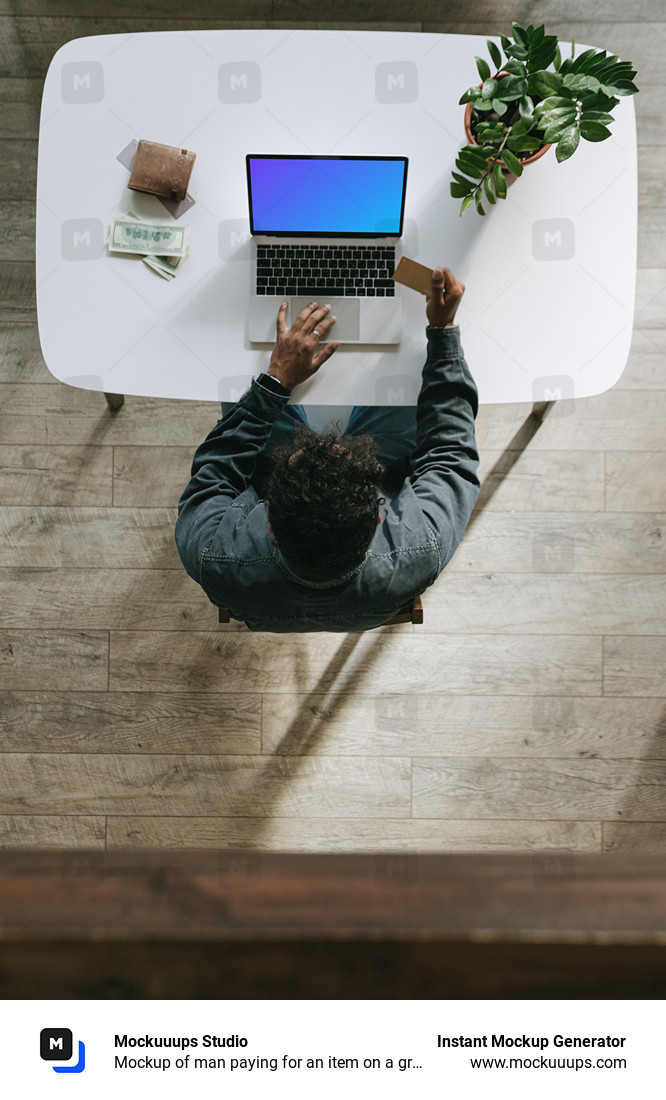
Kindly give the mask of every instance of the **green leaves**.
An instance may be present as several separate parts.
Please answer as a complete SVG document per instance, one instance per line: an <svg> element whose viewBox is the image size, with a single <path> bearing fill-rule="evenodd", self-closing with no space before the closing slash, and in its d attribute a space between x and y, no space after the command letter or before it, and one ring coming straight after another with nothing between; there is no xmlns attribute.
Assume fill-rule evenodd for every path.
<svg viewBox="0 0 666 1100"><path fill-rule="evenodd" d="M557 143L556 150L556 156L558 163L560 163L572 156L578 146L580 139L580 128L576 126L572 126L565 130L561 135Z"/></svg>
<svg viewBox="0 0 666 1100"><path fill-rule="evenodd" d="M574 59L570 67L570 71L574 73L587 73L595 59L599 57L599 51L594 48L590 48ZM605 51L602 51L604 59L606 56Z"/></svg>
<svg viewBox="0 0 666 1100"><path fill-rule="evenodd" d="M630 62L620 61L617 55L607 55L606 52L590 48L575 58L567 59L562 63L560 71L571 88L579 92L587 90L593 91L600 90L607 96L634 94L639 90L633 82L636 71Z"/></svg>
<svg viewBox="0 0 666 1100"><path fill-rule="evenodd" d="M539 71L531 74L529 80L529 91L545 98L558 94L563 86L563 77L558 73L554 73L543 71Z"/></svg>
<svg viewBox="0 0 666 1100"><path fill-rule="evenodd" d="M534 152L540 147L541 143L539 139L535 136L523 135L511 136L507 141L507 147L513 151L521 151ZM504 153L501 155L504 157Z"/></svg>
<svg viewBox="0 0 666 1100"><path fill-rule="evenodd" d="M583 106L582 120L586 122L596 122L604 124L608 124L612 122L612 117L609 113L584 107Z"/></svg>
<svg viewBox="0 0 666 1100"><path fill-rule="evenodd" d="M609 95L626 96L638 93L638 89L632 81L628 80L614 80L612 84L607 82L601 85L601 89L605 94Z"/></svg>
<svg viewBox="0 0 666 1100"><path fill-rule="evenodd" d="M522 174L523 168L521 161L505 147L501 155L503 161L508 170L515 176L519 176Z"/></svg>
<svg viewBox="0 0 666 1100"><path fill-rule="evenodd" d="M574 127L579 128L579 122L575 119L564 119L560 122L546 128L544 132L544 141L547 143L558 143L566 131L570 130Z"/></svg>
<svg viewBox="0 0 666 1100"><path fill-rule="evenodd" d="M488 145L469 145L461 150L456 160L456 166L459 170L452 173L453 179L450 185L450 193L453 198L463 198L460 214L473 202L479 215L485 215L483 204L484 198L493 206L499 198L506 198L506 183L499 158L499 150Z"/></svg>
<svg viewBox="0 0 666 1100"><path fill-rule="evenodd" d="M601 86L600 82L596 77L587 75L569 73L563 77L563 84L564 88L568 88L575 92L583 92L588 91L595 92L599 90Z"/></svg>
<svg viewBox="0 0 666 1100"><path fill-rule="evenodd" d="M566 107L556 108L549 111L542 116L542 126L547 127L559 125L564 122L570 124L577 118L577 104L573 102Z"/></svg>
<svg viewBox="0 0 666 1100"><path fill-rule="evenodd" d="M550 111L556 108L565 107L571 105L575 105L575 99L569 96L548 96L535 106L535 114L539 115L546 111Z"/></svg>
<svg viewBox="0 0 666 1100"><path fill-rule="evenodd" d="M520 62L513 60L515 61L508 61L503 67L505 72L524 78L525 74L525 67Z"/></svg>
<svg viewBox="0 0 666 1100"><path fill-rule="evenodd" d="M534 111L534 104L532 98L524 94L519 101L518 107L521 119L528 124L531 125L533 121Z"/></svg>
<svg viewBox="0 0 666 1100"><path fill-rule="evenodd" d="M487 46L492 61L498 71L501 69L502 59L500 50L496 44L490 40L487 40Z"/></svg>
<svg viewBox="0 0 666 1100"><path fill-rule="evenodd" d="M599 122L583 118L580 125L580 132L582 137L592 142L602 141L611 136L610 131L606 126Z"/></svg>
<svg viewBox="0 0 666 1100"><path fill-rule="evenodd" d="M476 136L478 140L485 144L494 144L500 142L507 132L507 126L502 122L484 121L486 122L479 122L476 127Z"/></svg>
<svg viewBox="0 0 666 1100"><path fill-rule="evenodd" d="M596 93L587 93L581 97L581 104L585 110L592 109L608 112L612 111L619 103L619 99L614 97L607 96L601 92Z"/></svg>
<svg viewBox="0 0 666 1100"><path fill-rule="evenodd" d="M477 179L481 179L488 167L488 160L496 152L492 146L483 146L469 145L461 150L456 161L456 166L460 172Z"/></svg>
<svg viewBox="0 0 666 1100"><path fill-rule="evenodd" d="M483 176L487 165L481 165L474 162L471 162L461 156L456 161L456 165L466 174L480 180Z"/></svg>
<svg viewBox="0 0 666 1100"><path fill-rule="evenodd" d="M474 59L476 60L477 69L482 81L485 81L490 78L491 74L490 66L488 64L485 60L478 56Z"/></svg>
<svg viewBox="0 0 666 1100"><path fill-rule="evenodd" d="M502 44L507 57L524 63L524 70L529 73L545 69L555 60L557 49L557 36L546 36L544 25L535 28L531 23L526 29L514 21L512 28L514 39L513 44L502 35Z"/></svg>
<svg viewBox="0 0 666 1100"><path fill-rule="evenodd" d="M530 73L541 70L545 70L554 62L558 48L556 36L547 36L540 42L530 44L528 53L527 68Z"/></svg>
<svg viewBox="0 0 666 1100"><path fill-rule="evenodd" d="M524 95L527 89L527 80L523 77L519 77L510 75L500 80L496 81L497 87L496 98L504 102L512 101Z"/></svg>
<svg viewBox="0 0 666 1100"><path fill-rule="evenodd" d="M506 198L506 181L499 161L496 161L493 166L492 175L495 191L498 198Z"/></svg>
<svg viewBox="0 0 666 1100"><path fill-rule="evenodd" d="M528 48L519 43L515 42L506 52L511 56L522 61L527 61L528 55Z"/></svg>
<svg viewBox="0 0 666 1100"><path fill-rule="evenodd" d="M450 184L451 196L462 199L461 214L473 203L480 215L485 215L484 202L494 205L498 199L506 198L506 172L519 177L524 169L520 156L536 152L544 144L554 144L558 163L570 159L582 139L595 143L608 139L613 118L612 112L622 98L639 91L633 81L636 71L631 64L604 50L585 48L576 58L575 43L571 41L571 55L563 59L556 35L546 35L545 26L512 22L512 37L500 35L501 48L491 39L486 39L489 61L477 56L476 63L480 84L465 91L458 102L473 105L472 124L476 141L460 150Z"/></svg>
<svg viewBox="0 0 666 1100"><path fill-rule="evenodd" d="M493 190L491 173L484 177L483 183L485 194L488 201L492 204L496 204L496 198Z"/></svg>
<svg viewBox="0 0 666 1100"><path fill-rule="evenodd" d="M464 196L468 194L469 189L468 185L458 184L460 183L450 182L450 192L451 196L455 198L459 198Z"/></svg>

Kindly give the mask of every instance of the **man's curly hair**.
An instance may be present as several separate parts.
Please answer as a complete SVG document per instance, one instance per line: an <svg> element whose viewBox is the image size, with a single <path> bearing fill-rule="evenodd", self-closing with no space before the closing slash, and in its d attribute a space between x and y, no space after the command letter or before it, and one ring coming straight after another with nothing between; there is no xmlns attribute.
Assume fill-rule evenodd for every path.
<svg viewBox="0 0 666 1100"><path fill-rule="evenodd" d="M362 563L377 526L379 504L384 502L378 492L385 470L376 457L376 443L370 435L353 437L345 435L338 439L338 429L332 427L320 434L304 426L296 432L292 442L271 452L272 467L263 488L269 517L279 548L291 569L305 580L324 581L342 578ZM336 442L343 450L336 449Z"/></svg>

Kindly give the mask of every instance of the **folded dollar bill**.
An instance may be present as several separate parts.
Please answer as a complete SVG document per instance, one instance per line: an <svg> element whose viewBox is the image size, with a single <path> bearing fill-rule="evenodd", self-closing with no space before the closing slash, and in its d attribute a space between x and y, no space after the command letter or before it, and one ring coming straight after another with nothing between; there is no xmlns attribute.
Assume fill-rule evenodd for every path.
<svg viewBox="0 0 666 1100"><path fill-rule="evenodd" d="M157 256L145 256L141 258L145 264L166 279L170 279L174 278L185 257Z"/></svg>
<svg viewBox="0 0 666 1100"><path fill-rule="evenodd" d="M189 252L189 235L187 226L175 226L144 222L133 211L129 210L121 216L113 218L106 243L109 251L139 255L146 264L167 280L172 279Z"/></svg>

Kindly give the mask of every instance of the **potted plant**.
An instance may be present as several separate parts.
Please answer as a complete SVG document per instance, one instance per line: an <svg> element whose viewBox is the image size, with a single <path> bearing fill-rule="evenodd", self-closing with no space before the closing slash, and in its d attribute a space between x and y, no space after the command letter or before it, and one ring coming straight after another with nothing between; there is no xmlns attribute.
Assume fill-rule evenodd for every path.
<svg viewBox="0 0 666 1100"><path fill-rule="evenodd" d="M521 176L524 165L542 156L553 143L558 163L568 159L578 147L581 137L594 143L609 138L613 109L622 97L639 91L631 81L636 74L631 63L592 47L574 58L574 42L571 43L571 57L562 61L557 36L545 34L545 26L522 26L514 21L512 25L513 39L500 35L505 60L496 42L486 41L495 74L484 57L475 57L481 83L465 92L459 102L466 105L465 120L468 143L458 155L449 192L455 198L462 198L461 213L474 202L479 214L484 215L483 198L492 204L506 196L506 174Z"/></svg>

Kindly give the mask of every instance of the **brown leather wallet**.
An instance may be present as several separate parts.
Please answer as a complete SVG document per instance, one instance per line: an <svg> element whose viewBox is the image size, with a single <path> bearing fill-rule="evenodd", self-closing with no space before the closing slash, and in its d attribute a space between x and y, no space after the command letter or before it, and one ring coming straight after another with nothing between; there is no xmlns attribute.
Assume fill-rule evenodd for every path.
<svg viewBox="0 0 666 1100"><path fill-rule="evenodd" d="M140 139L128 185L130 189L180 201L186 197L188 185L196 156L194 152Z"/></svg>

